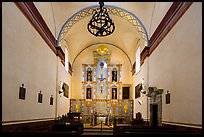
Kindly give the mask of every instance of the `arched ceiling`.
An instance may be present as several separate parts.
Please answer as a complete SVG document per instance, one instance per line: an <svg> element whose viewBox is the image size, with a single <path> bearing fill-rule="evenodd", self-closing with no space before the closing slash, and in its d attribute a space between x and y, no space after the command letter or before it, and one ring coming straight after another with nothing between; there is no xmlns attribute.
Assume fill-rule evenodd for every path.
<svg viewBox="0 0 204 137"><path fill-rule="evenodd" d="M135 60L135 50L136 52L138 42L141 43L142 39L137 29L129 22L116 15L110 14L110 15L114 22L116 27L115 32L109 36L103 37L96 37L89 33L87 29L87 24L91 18L91 16L84 17L84 18L76 22L68 31L63 39L63 43L68 45L68 48L70 56L70 61L72 65L74 60L81 51L88 46L97 43L111 43L121 48L129 57L133 64ZM64 24L78 12L83 9L87 7L94 6L98 6L98 2L53 2L48 4L44 3L35 2L36 7L38 8L43 17L50 28L53 34L55 34L55 37L57 40L61 32ZM104 2L105 6L107 5L111 5L122 8L136 16L141 22L146 30L146 34L150 37L168 10L172 3L172 2L167 3L167 2L162 3L148 2ZM45 7L48 7L45 9L51 9L53 19L52 21L48 18L47 11L44 11ZM52 27L54 23L54 28ZM144 47L140 48L143 49Z"/></svg>
<svg viewBox="0 0 204 137"><path fill-rule="evenodd" d="M136 46L139 40L139 36L137 30L133 28L131 24L124 20L121 20L119 17L115 16L111 16L115 23L116 28L114 32L114 33L109 36L103 37L97 37L89 33L86 27L87 26L87 22L91 19L88 17L78 22L71 28L65 38L68 44L69 49L70 53L70 56L75 58L78 53L83 49L92 44L97 43L111 43L118 46L119 47L125 52L127 53L131 60L134 60L134 57L135 53L131 51L136 51ZM125 24L127 25L122 25Z"/></svg>

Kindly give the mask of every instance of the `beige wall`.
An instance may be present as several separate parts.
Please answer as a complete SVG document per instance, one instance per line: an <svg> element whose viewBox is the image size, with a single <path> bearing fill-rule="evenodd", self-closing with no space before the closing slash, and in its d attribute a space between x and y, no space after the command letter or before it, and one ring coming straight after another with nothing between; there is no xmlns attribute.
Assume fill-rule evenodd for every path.
<svg viewBox="0 0 204 137"><path fill-rule="evenodd" d="M98 46L100 46L100 43L99 45L95 45L88 48L81 53L75 61L74 65L73 66L72 86L71 98L77 98L77 99L81 98L82 90L82 64L94 64L94 60L93 51L97 49ZM113 64L122 64L122 84L131 84L132 82L131 67L128 59L122 51L115 47L114 46L106 45L112 53L110 63Z"/></svg>
<svg viewBox="0 0 204 137"><path fill-rule="evenodd" d="M21 12L14 3L3 3L2 8L2 75L2 120L3 124L13 124L19 122L28 122L40 120L46 120L53 119L57 116L68 112L69 104L69 99L59 96L57 88L59 81L64 81L70 86L70 75L66 73L64 67L53 51L49 47L38 33L31 24ZM19 88L23 83L26 90L26 96L25 100L19 99ZM37 102L39 90L43 95L43 100L41 104ZM49 104L51 95L53 95L54 100L54 104L52 105ZM56 98L59 101L56 109Z"/></svg>
<svg viewBox="0 0 204 137"><path fill-rule="evenodd" d="M198 125L195 127L201 127L202 123L202 65L201 61L202 53L202 19L202 11L201 13L202 7L201 3L193 3L192 5L163 40L150 56L149 58L147 57L144 62L139 73L134 75L133 82L133 97L134 95L134 88L144 77L144 81L146 88L150 86L154 86L158 88L164 89L164 93L162 96L162 119L164 123L175 124L172 122L179 123L184 126L191 126L195 124ZM149 101L145 95L137 99L134 99L134 117L136 112L141 112L144 119L149 118L150 116ZM165 104L166 99L165 96L167 90L170 91L171 97L171 104ZM143 102L143 105L139 105L138 101L140 98Z"/></svg>
<svg viewBox="0 0 204 137"><path fill-rule="evenodd" d="M134 74L133 79L133 83L132 94L134 101L134 105L133 116L135 119L136 115L134 115L138 112L140 112L142 114L142 118L146 120L147 118L147 97L143 94L141 93L139 98L135 99L135 86L136 86L144 80L145 89L147 92L148 78L147 76L148 72L148 59L146 58L143 64L140 68L140 71L136 74ZM142 100L143 103L141 105L137 102L140 100Z"/></svg>
<svg viewBox="0 0 204 137"><path fill-rule="evenodd" d="M164 121L168 121L172 122L194 124L202 124L202 65L201 61L202 53L202 17L202 7L201 3L193 3L191 7L187 11L163 40L149 58L149 80L150 86L155 86L164 89L162 108L163 112L162 116ZM167 90L171 92L171 104L165 104L165 94Z"/></svg>
<svg viewBox="0 0 204 137"><path fill-rule="evenodd" d="M57 84L58 82L57 87L58 85L57 89L58 88L57 92L58 90L57 95L57 116L61 116L69 112L70 100L71 84L71 78L70 73L67 73L64 66L61 62L59 56L58 58L58 77ZM59 90L60 82L63 82L61 83L65 82L69 87L69 98L65 97L63 94L64 93L59 94Z"/></svg>

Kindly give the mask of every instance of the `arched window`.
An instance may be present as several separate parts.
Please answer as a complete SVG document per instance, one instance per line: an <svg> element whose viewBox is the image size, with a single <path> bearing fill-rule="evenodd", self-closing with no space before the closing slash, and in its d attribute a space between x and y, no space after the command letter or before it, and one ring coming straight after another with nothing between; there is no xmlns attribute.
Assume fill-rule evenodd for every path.
<svg viewBox="0 0 204 137"><path fill-rule="evenodd" d="M140 70L140 46L139 46L136 52L136 75Z"/></svg>
<svg viewBox="0 0 204 137"><path fill-rule="evenodd" d="M66 46L65 49L65 69L68 74L69 65L68 54L68 50Z"/></svg>

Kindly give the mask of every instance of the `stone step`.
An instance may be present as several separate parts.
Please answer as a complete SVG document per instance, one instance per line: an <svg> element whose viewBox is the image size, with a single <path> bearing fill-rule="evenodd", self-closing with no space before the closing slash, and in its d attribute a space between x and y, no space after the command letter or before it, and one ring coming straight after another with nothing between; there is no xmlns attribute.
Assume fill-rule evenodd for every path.
<svg viewBox="0 0 204 137"><path fill-rule="evenodd" d="M113 132L113 130L104 129L100 130L102 129L84 129L83 132Z"/></svg>

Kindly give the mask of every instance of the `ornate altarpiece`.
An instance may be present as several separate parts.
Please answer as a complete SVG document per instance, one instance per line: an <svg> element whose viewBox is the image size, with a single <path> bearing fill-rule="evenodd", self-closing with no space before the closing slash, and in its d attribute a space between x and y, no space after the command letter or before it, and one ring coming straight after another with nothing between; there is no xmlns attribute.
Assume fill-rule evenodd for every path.
<svg viewBox="0 0 204 137"><path fill-rule="evenodd" d="M129 122L133 117L133 100L126 99L122 99L122 76L121 78L122 73L121 72L122 64L110 64L110 60L111 54L109 50L105 46L101 46L96 50L98 51L93 51L94 60L94 64L82 64L83 71L82 74L82 99L71 99L71 104L70 102L71 108L71 112L81 112L83 117L84 122L85 121L90 121L90 119L91 115L96 113L100 115L108 115L114 117L123 117L124 119L128 119Z"/></svg>

